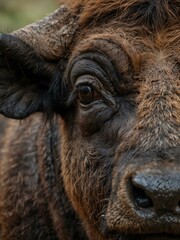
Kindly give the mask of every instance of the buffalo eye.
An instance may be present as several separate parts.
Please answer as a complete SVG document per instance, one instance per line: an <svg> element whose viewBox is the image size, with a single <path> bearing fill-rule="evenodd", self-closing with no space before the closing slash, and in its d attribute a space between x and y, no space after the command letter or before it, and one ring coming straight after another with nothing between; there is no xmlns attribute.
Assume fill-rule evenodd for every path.
<svg viewBox="0 0 180 240"><path fill-rule="evenodd" d="M81 85L77 87L77 95L79 100L81 104L86 105L87 105L91 103L100 98L98 93L97 92L92 86L86 85Z"/></svg>

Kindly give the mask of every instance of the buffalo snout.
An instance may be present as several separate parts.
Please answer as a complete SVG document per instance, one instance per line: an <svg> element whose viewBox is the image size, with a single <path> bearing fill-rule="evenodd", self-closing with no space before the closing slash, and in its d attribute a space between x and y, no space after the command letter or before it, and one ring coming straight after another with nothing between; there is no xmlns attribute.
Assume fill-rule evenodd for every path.
<svg viewBox="0 0 180 240"><path fill-rule="evenodd" d="M137 172L132 179L132 186L134 199L134 203L142 212L146 209L149 209L160 217L163 213L165 216L171 213L176 217L180 214L180 175L177 171L169 169L169 171L158 171L153 169L153 170Z"/></svg>
<svg viewBox="0 0 180 240"><path fill-rule="evenodd" d="M169 234L175 236L179 234L180 230L178 226L180 221L180 176L178 166L164 168L160 166L155 168L149 165L137 170L131 171L127 170L127 173L121 178L117 177L118 180L115 182L107 212L107 224L111 230L114 230L120 232L135 234L142 234L146 235L151 234Z"/></svg>

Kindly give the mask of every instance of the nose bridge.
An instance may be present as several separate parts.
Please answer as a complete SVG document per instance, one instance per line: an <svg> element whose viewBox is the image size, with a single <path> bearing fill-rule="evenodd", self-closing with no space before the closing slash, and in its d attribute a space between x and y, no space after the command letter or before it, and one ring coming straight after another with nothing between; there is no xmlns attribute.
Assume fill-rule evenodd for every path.
<svg viewBox="0 0 180 240"><path fill-rule="evenodd" d="M146 63L146 67L142 69L140 76L141 81L140 92L139 96L137 100L138 104L137 117L137 121L135 129L141 132L141 142L154 142L156 146L161 146L165 144L169 147L176 146L179 142L180 138L178 130L180 123L180 100L179 96L180 90L179 88L180 74L176 66L169 62L165 60L159 61L154 59Z"/></svg>

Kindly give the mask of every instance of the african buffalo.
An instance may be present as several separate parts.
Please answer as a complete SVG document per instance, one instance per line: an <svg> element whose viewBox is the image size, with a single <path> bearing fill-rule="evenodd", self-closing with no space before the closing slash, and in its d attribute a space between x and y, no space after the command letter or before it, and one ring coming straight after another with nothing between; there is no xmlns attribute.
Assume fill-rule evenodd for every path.
<svg viewBox="0 0 180 240"><path fill-rule="evenodd" d="M7 118L1 117L0 142L1 147L0 172L0 240L147 240L180 240L180 62L180 0L77 0L67 2L51 15L36 23L14 32L0 35L0 113Z"/></svg>

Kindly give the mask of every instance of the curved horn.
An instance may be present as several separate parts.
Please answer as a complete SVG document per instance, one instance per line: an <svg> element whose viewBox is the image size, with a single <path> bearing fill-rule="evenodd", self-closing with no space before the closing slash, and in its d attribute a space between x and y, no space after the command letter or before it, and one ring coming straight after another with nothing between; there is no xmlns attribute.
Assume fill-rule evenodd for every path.
<svg viewBox="0 0 180 240"><path fill-rule="evenodd" d="M37 22L20 29L12 33L12 35L15 35L27 44L33 47L36 52L44 58L48 60L55 60L59 58L65 51L72 41L74 35L77 29L77 18L69 9L64 6L62 6L50 15L41 20Z"/></svg>

